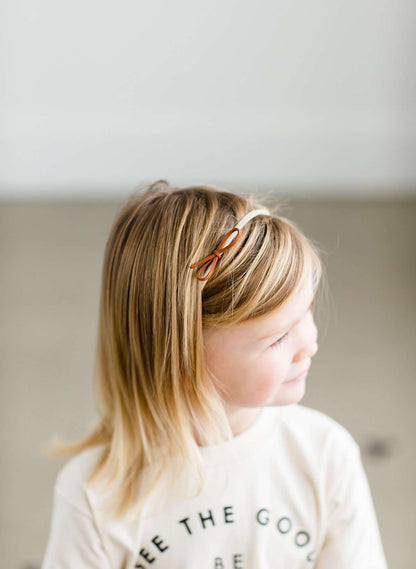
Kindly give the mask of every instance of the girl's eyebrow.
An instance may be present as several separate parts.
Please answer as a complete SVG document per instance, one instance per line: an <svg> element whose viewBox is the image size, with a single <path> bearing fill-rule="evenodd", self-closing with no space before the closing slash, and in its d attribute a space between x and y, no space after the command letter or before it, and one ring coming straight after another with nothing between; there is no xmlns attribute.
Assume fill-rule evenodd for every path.
<svg viewBox="0 0 416 569"><path fill-rule="evenodd" d="M262 341L267 339L278 335L279 333L280 332L275 332L273 333L268 333L268 334L264 336L259 338L259 341ZM315 295L305 313L309 311L312 306L316 303L316 300ZM297 324L300 320L299 318L299 320L295 322L291 325L288 328L287 326L288 329Z"/></svg>

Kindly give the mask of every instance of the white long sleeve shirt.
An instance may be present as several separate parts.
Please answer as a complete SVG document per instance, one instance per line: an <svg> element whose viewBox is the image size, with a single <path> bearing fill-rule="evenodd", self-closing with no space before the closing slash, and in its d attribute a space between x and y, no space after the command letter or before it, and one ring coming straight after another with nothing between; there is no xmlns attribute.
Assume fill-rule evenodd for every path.
<svg viewBox="0 0 416 569"><path fill-rule="evenodd" d="M85 481L100 449L87 450L70 459L59 472L56 480L50 533L42 569L345 569L387 569L371 494L357 443L344 427L325 414L297 403L287 406L263 408L259 417L251 427L222 446L200 447L207 479L200 496L188 496L186 482L179 481L165 501L157 491L151 494L141 514L132 519L114 520L100 507L100 496L95 489L86 486Z"/></svg>

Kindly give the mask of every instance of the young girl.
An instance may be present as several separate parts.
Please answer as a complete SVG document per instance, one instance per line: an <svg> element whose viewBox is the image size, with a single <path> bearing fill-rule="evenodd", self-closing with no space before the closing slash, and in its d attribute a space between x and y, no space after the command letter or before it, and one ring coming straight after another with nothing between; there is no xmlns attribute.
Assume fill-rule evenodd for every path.
<svg viewBox="0 0 416 569"><path fill-rule="evenodd" d="M161 180L142 191L134 192L119 211L107 243L103 265L95 373L100 421L94 430L80 442L53 446L54 454L77 453L60 471L55 482L52 522L42 569L303 569L387 569L371 495L357 443L346 429L326 414L299 404L305 392L308 370L319 346L312 310L322 270L318 251L295 224L254 200L211 186L173 187Z"/></svg>

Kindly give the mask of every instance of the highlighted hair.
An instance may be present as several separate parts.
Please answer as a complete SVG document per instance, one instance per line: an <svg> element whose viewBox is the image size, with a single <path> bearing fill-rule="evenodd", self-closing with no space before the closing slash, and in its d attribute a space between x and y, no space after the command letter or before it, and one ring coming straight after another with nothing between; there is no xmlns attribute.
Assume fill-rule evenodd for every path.
<svg viewBox="0 0 416 569"><path fill-rule="evenodd" d="M200 282L190 265L210 254L218 245L226 233L249 211L263 206L251 196L245 197L211 186L176 188L162 180L134 191L120 209L111 230L104 253L94 376L94 383L99 422L90 434L72 443L55 441L45 452L53 456L77 453L92 447L101 447L98 459L88 478L88 484L101 480L111 496L107 504L118 520L126 515L131 507L133 515L141 508L150 492L163 480L169 488L185 469L196 476L199 493L203 486L202 463L198 446L216 444L233 437L222 404L224 393L220 384L204 365L203 329L212 326L229 326L263 316L280 307L302 286L306 274L312 274L315 291L321 278L322 267L317 247L289 220L274 213L256 216L243 227L240 240L221 257L209 281Z"/></svg>

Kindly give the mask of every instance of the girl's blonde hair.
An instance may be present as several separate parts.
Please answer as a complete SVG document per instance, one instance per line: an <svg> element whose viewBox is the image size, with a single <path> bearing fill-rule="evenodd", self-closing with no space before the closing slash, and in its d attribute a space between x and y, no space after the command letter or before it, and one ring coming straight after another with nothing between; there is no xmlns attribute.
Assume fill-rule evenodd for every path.
<svg viewBox="0 0 416 569"><path fill-rule="evenodd" d="M203 485L202 465L199 446L217 444L232 437L222 402L225 394L219 382L204 364L203 329L210 326L223 327L262 317L282 306L302 286L305 274L312 274L315 291L321 278L322 267L317 247L291 221L274 213L255 217L242 228L239 241L222 256L209 280L202 282L196 278L197 269L189 269L190 265L210 254L219 244L224 236L249 210L264 207L251 196L246 197L212 186L204 185L176 188L161 180L149 186L133 191L118 213L107 242L104 255L94 375L99 421L90 434L72 443L55 441L44 451L49 455L56 456L77 453L92 447L102 447L86 484L100 479L111 494L108 506L119 520L132 508L136 512L159 481L165 478L168 487L185 468L197 476L199 493Z"/></svg>

